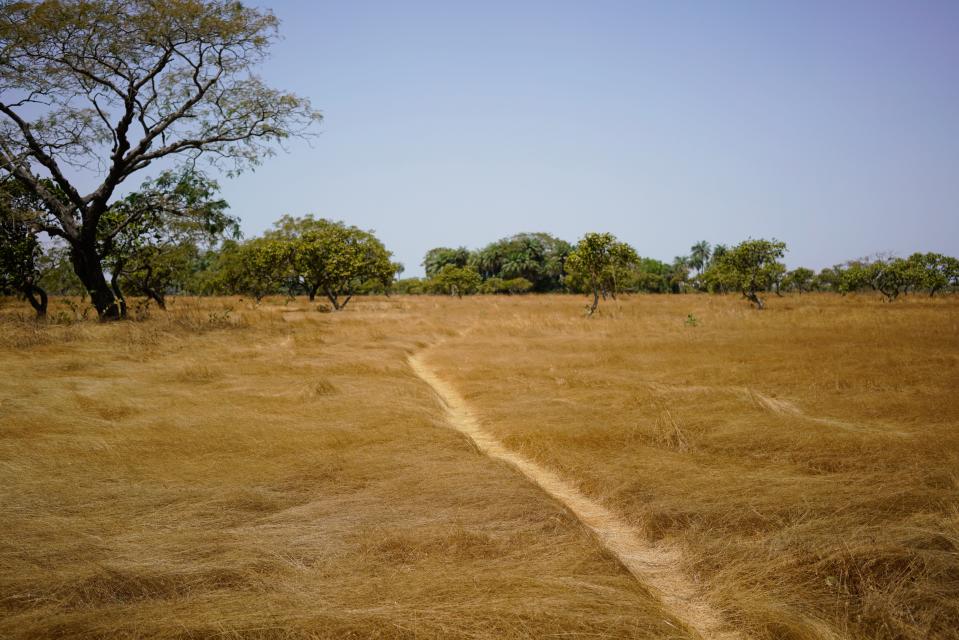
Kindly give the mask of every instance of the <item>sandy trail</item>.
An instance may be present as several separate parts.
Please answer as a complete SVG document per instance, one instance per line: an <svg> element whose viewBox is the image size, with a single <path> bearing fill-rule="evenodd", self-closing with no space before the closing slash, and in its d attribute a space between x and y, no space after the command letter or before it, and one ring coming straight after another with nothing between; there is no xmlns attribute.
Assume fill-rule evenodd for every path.
<svg viewBox="0 0 959 640"><path fill-rule="evenodd" d="M706 639L727 640L741 639L745 637L722 622L721 617L702 597L696 584L681 572L682 560L681 552L677 548L651 544L640 537L635 530L602 505L586 496L553 472L508 449L498 440L483 429L465 401L453 387L443 379L418 354L409 357L409 363L415 373L431 387L444 403L450 424L470 438L484 454L512 465L551 496L563 503L581 522L591 529L604 547L617 557L633 576L661 601L671 614Z"/></svg>

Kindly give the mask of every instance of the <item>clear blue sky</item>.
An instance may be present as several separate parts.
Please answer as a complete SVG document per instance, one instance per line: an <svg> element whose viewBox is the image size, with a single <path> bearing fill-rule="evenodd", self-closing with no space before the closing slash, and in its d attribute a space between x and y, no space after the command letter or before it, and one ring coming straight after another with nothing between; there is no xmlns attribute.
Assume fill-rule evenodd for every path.
<svg viewBox="0 0 959 640"><path fill-rule="evenodd" d="M789 243L788 265L820 267L879 251L933 250L959 255L959 2L641 2L365 2L261 2L280 17L283 37L262 75L273 85L310 97L326 118L311 145L294 144L251 174L223 181L224 191L248 236L259 233L281 215L313 213L374 230L414 276L427 248L443 245L476 247L518 231L547 231L573 241L589 230L612 231L646 255L669 261L699 239L731 244L747 237L777 237Z"/></svg>

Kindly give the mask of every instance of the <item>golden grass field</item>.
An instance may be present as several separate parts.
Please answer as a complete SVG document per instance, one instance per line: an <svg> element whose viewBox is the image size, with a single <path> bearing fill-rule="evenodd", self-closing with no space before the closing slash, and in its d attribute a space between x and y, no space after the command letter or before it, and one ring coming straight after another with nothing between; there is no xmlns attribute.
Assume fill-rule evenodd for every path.
<svg viewBox="0 0 959 640"><path fill-rule="evenodd" d="M25 304L7 299L0 315L0 637L469 638L695 638L681 611L638 582L575 516L511 466L489 458L449 425L443 406L406 360L416 353L468 402L480 425L507 448L550 470L623 519L645 542L681 551L676 569L741 637L763 639L957 638L959 631L959 297L913 297L885 305L875 298L819 294L773 298L761 314L734 296L634 296L602 305L596 317L583 318L583 300L574 296L357 298L343 313L320 313L304 302L181 298L137 321L107 324L77 319L65 300L52 301L53 323L35 325Z"/></svg>

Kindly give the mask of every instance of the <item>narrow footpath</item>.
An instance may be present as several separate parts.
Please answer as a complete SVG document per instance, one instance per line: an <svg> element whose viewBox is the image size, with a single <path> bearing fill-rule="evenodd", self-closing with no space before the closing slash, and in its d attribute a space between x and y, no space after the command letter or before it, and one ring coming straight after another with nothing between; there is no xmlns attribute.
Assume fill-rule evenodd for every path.
<svg viewBox="0 0 959 640"><path fill-rule="evenodd" d="M498 440L483 429L466 402L452 386L438 375L424 360L420 353L409 357L409 363L416 375L429 385L443 402L450 425L470 438L482 452L491 457L511 464L547 493L562 503L585 525L592 530L601 544L619 559L635 578L663 603L670 613L706 640L741 640L745 636L725 625L718 613L701 597L699 588L681 571L682 557L678 549L650 543L614 514L599 503L589 498L555 473L508 449Z"/></svg>

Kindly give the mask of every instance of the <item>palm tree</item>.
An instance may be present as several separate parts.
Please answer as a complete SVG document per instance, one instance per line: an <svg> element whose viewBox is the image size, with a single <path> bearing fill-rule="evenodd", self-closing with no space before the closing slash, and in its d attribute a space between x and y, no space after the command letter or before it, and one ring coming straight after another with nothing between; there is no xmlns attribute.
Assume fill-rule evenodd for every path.
<svg viewBox="0 0 959 640"><path fill-rule="evenodd" d="M711 254L711 246L707 241L703 240L698 242L692 246L688 262L689 266L695 269L700 274L708 267Z"/></svg>

